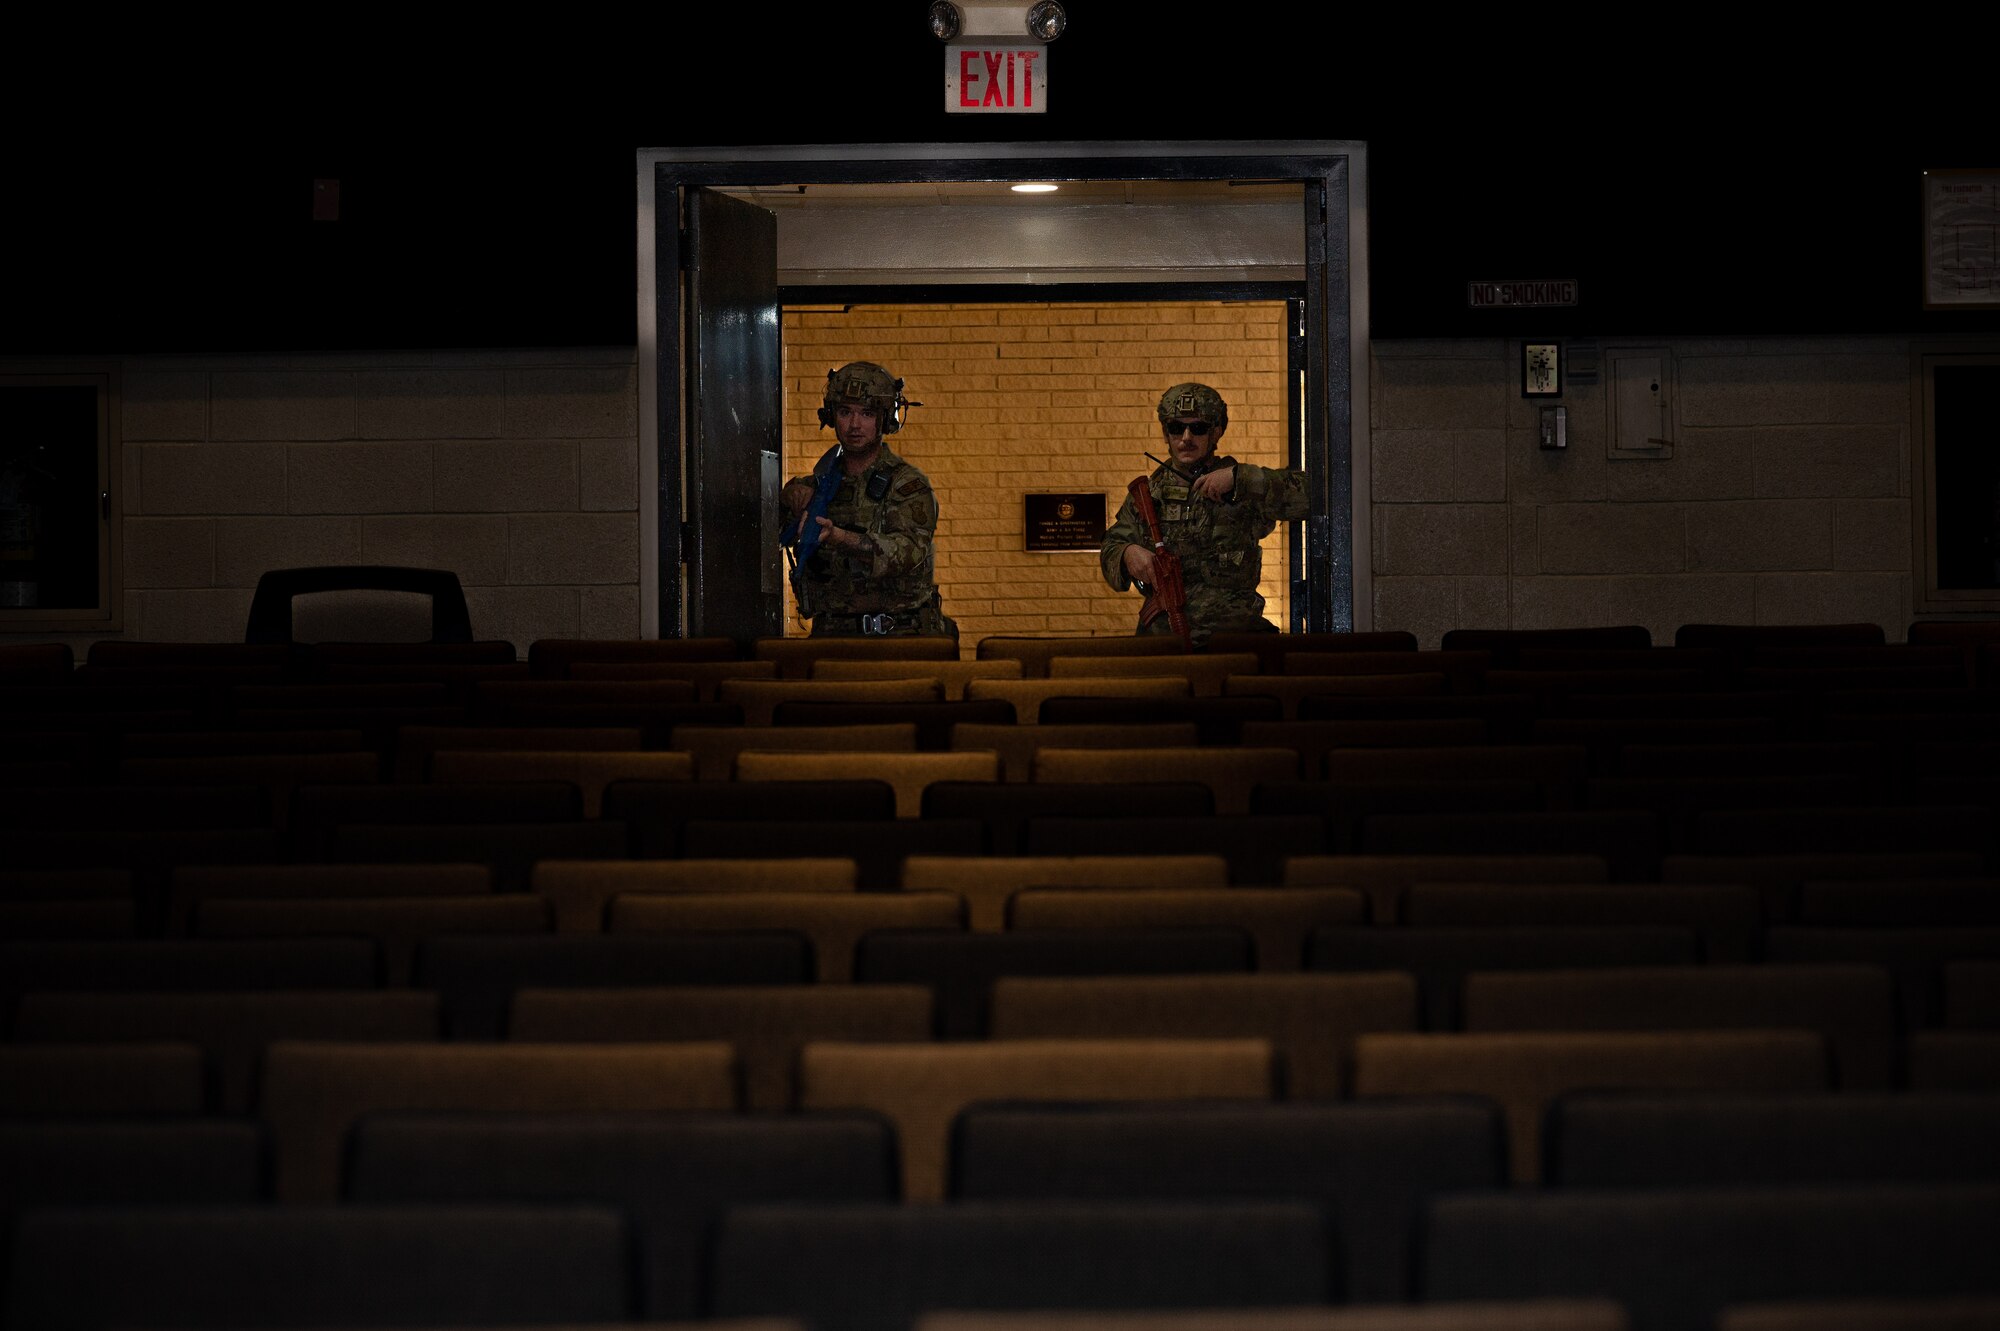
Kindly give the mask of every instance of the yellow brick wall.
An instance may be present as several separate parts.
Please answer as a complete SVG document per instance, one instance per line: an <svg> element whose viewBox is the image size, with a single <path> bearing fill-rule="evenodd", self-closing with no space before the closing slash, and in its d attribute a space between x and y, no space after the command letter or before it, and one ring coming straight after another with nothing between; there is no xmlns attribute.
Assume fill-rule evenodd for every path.
<svg viewBox="0 0 2000 1331"><path fill-rule="evenodd" d="M958 623L966 656L988 635L1131 634L1141 600L1136 592L1114 593L1101 579L1095 552L1027 553L1024 548L1024 495L1034 492L1104 492L1107 522L1114 517L1131 479L1153 469L1144 452L1164 457L1154 407L1170 384L1195 379L1217 387L1230 406L1230 425L1222 448L1241 461L1274 466L1286 463L1285 305L1265 302L799 307L784 311L786 476L803 475L832 442L816 421L827 370L853 360L874 360L906 380L905 395L921 404L889 445L929 475L941 506L935 562L945 610ZM1286 565L1290 524L1282 524L1265 543L1263 592L1271 622L1288 628ZM788 595L787 634L805 633Z"/></svg>

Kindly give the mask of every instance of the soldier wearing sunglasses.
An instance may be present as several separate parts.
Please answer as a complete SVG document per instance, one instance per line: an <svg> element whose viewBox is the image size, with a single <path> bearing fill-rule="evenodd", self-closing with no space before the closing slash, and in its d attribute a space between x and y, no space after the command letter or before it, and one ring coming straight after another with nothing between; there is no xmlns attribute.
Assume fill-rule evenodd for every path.
<svg viewBox="0 0 2000 1331"><path fill-rule="evenodd" d="M1260 541L1281 521L1305 518L1309 507L1304 474L1296 469L1256 467L1219 454L1219 444L1228 426L1228 408L1220 394L1204 383L1176 383L1163 394L1156 409L1169 459L1151 474L1149 485L1166 547L1181 558L1187 597L1187 614L1197 646L1215 632L1275 632L1278 628L1262 617ZM1150 584L1154 553L1134 501L1128 496L1101 545L1100 562L1105 580L1116 592ZM1172 633L1168 617L1161 615L1137 629L1142 634Z"/></svg>

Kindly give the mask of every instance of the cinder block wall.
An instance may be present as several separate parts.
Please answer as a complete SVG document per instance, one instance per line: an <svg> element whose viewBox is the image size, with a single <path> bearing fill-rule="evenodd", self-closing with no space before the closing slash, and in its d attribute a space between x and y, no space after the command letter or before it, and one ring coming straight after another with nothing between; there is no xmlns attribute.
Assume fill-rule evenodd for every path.
<svg viewBox="0 0 2000 1331"><path fill-rule="evenodd" d="M1875 622L1900 641L1911 616L1911 351L1905 339L1633 339L1602 342L1670 347L1678 377L1674 457L1666 460L1607 459L1604 387L1568 386L1570 449L1557 455L1536 448L1537 401L1519 397L1519 343L1506 340L1376 342L1371 377L1372 599L1375 627L1410 629L1430 646L1449 628L1641 623L1664 643L1681 623ZM239 640L256 577L267 568L332 561L451 567L466 583L477 633L524 647L541 636L629 637L638 634L637 377L631 349L131 359L123 367L124 637L190 641ZM1278 461L1284 429L1281 306L1147 305L798 310L787 314L787 466L802 472L827 446L813 416L826 368L855 357L884 360L926 404L894 442L937 481L944 514L938 562L948 605L970 646L987 633L1130 633L1138 601L1102 586L1093 554L1027 555L1020 549L1023 491L1100 489L1114 502L1156 444L1152 405L1168 382L1199 374L1231 398L1230 451L1251 461ZM1281 553L1266 554L1271 618L1284 623Z"/></svg>
<svg viewBox="0 0 2000 1331"><path fill-rule="evenodd" d="M1140 604L1138 593L1114 594L1101 578L1096 552L1028 553L1024 550L1024 493L1101 491L1111 521L1132 479L1153 470L1144 453L1163 456L1155 406L1171 384L1195 378L1217 387L1231 407L1223 449L1243 462L1283 466L1287 455L1284 303L1171 302L1134 304L883 306L789 310L784 314L786 475L803 475L833 442L817 421L828 370L853 360L873 360L906 380L906 395L922 403L890 446L929 475L941 505L936 557L939 587L968 655L980 638L998 634L1131 634ZM1264 543L1266 618L1287 627L1285 524ZM787 592L788 634L805 633Z"/></svg>
<svg viewBox="0 0 2000 1331"><path fill-rule="evenodd" d="M1607 385L1570 386L1559 400L1521 398L1519 341L1381 341L1373 345L1372 443L1373 603L1376 627L1412 630L1429 647L1449 628L1642 624L1663 644L1682 623L1878 622L1893 642L1904 639L1912 607L1910 346L1904 339L1603 339L1600 346L1667 346L1674 357L1677 420L1671 459L1607 458ZM1544 452L1537 442L1538 408L1549 401L1568 406L1569 449Z"/></svg>
<svg viewBox="0 0 2000 1331"><path fill-rule="evenodd" d="M392 353L291 358L160 358L127 360L123 377L125 636L141 640L240 641L256 579L267 569L314 564L385 563L452 569L464 583L476 635L526 646L536 638L560 636L634 637L638 632L637 378L632 348L510 352Z"/></svg>

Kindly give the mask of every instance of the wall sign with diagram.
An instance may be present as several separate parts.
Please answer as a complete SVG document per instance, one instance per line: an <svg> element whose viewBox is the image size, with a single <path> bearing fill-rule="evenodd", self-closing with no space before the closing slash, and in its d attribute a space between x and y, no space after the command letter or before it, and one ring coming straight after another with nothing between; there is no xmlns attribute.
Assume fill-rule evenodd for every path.
<svg viewBox="0 0 2000 1331"><path fill-rule="evenodd" d="M1024 495L1024 551L1031 552L1098 551L1107 528L1105 495L1101 492L1086 493L1031 493Z"/></svg>
<svg viewBox="0 0 2000 1331"><path fill-rule="evenodd" d="M1933 170L1924 173L1924 308L2000 308L2000 170Z"/></svg>

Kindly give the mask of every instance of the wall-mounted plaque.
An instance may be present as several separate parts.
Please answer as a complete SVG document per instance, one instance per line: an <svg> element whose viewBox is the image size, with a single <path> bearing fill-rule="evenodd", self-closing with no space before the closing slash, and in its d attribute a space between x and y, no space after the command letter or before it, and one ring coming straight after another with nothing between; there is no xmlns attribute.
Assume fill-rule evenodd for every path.
<svg viewBox="0 0 2000 1331"><path fill-rule="evenodd" d="M1101 492L1087 493L1031 493L1024 495L1024 549L1028 552L1095 551L1100 548L1107 525L1105 495Z"/></svg>

